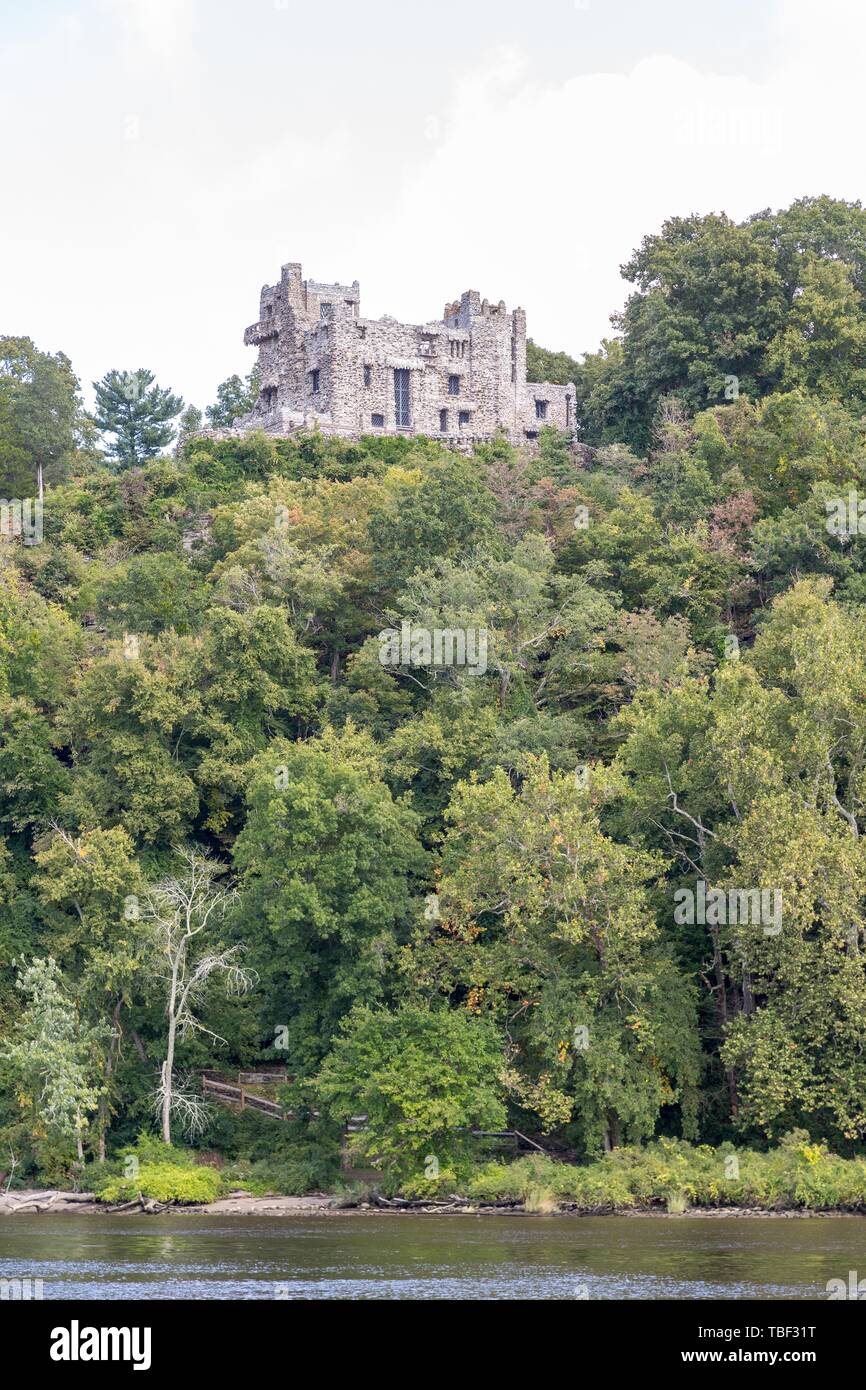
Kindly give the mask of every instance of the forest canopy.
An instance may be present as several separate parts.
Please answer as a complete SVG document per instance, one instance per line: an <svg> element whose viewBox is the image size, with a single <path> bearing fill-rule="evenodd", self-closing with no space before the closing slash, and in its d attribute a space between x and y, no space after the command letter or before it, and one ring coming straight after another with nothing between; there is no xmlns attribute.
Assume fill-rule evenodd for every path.
<svg viewBox="0 0 866 1390"><path fill-rule="evenodd" d="M808 197L777 213L671 218L622 268L632 290L609 341L580 361L530 345L530 372L578 385L579 441L544 429L532 451L496 439L467 456L426 438L227 437L195 431L160 455L178 399L141 372L159 419L151 432L143 404L127 445L100 452L95 438L120 409L120 373L109 374L100 423L87 417L69 359L42 353L26 338L0 341L0 1165L64 1182L77 1164L110 1160L144 1131L213 1147L240 1163L279 1164L288 1191L332 1181L345 1122L368 1116L356 1147L404 1186L464 1182L485 1148L472 1131L520 1130L551 1153L587 1161L623 1146L667 1139L768 1148L793 1130L856 1156L866 1140L866 699L866 507L866 215L859 205ZM201 1099L201 1072L283 1065L289 1125L210 1112ZM39 498L40 537L15 524L13 498ZM208 417L218 423L245 386L232 377Z"/></svg>

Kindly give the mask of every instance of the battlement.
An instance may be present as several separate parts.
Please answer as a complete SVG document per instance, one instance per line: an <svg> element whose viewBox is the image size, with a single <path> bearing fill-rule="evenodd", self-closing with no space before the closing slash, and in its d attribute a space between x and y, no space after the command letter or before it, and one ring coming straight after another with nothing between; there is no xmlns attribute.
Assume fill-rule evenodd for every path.
<svg viewBox="0 0 866 1390"><path fill-rule="evenodd" d="M459 326L475 318L499 317L504 319L509 315L504 301L493 304L485 298L482 300L479 292L474 290L464 291L459 299L445 305L443 316L443 321L450 326Z"/></svg>
<svg viewBox="0 0 866 1390"><path fill-rule="evenodd" d="M336 283L332 284L321 283L311 280L303 282L308 292L321 296L343 297L348 302L360 303L360 295L359 284L356 280L351 286Z"/></svg>

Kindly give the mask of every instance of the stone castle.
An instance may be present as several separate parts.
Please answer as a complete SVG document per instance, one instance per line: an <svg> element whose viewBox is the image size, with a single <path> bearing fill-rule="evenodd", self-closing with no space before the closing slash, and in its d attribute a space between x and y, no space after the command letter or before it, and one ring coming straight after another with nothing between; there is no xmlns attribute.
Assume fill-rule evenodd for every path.
<svg viewBox="0 0 866 1390"><path fill-rule="evenodd" d="M471 289L445 308L442 318L419 325L403 324L387 316L375 321L361 317L359 285L326 284L303 279L300 263L284 264L278 284L262 287L259 320L246 329L244 343L257 346L260 395L253 412L233 422L241 430L260 428L280 436L305 427L349 438L367 434L426 434L458 445L484 441L502 430L514 444L534 439L546 424L572 433L575 425L575 386L526 382L526 314L520 307L509 313L504 303L492 304Z"/></svg>

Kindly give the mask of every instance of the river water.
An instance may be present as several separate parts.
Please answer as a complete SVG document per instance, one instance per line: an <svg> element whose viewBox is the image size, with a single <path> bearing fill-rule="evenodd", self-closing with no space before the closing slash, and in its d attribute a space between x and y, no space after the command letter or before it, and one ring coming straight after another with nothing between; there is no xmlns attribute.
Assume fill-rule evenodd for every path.
<svg viewBox="0 0 866 1390"><path fill-rule="evenodd" d="M0 1218L0 1278L42 1278L45 1299L467 1299L827 1299L827 1280L866 1276L866 1216L804 1219L668 1216L622 1217L346 1213L298 1217L138 1216L17 1216Z"/></svg>

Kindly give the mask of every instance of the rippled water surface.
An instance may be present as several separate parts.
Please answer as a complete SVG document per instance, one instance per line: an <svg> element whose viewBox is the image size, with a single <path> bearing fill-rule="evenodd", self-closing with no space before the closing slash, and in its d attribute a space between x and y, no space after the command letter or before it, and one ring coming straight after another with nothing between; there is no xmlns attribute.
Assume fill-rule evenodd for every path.
<svg viewBox="0 0 866 1390"><path fill-rule="evenodd" d="M866 1217L795 1219L761 1218L402 1215L329 1214L304 1217L122 1216L21 1216L0 1218L0 1277L43 1278L44 1298L281 1299L554 1299L761 1298L827 1299L826 1282L858 1270L866 1277Z"/></svg>

